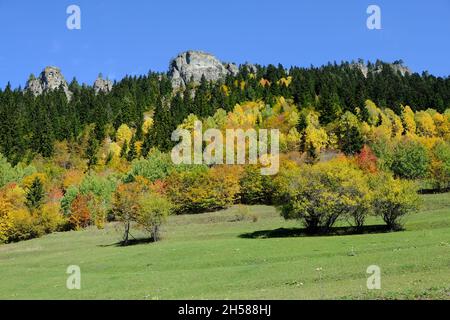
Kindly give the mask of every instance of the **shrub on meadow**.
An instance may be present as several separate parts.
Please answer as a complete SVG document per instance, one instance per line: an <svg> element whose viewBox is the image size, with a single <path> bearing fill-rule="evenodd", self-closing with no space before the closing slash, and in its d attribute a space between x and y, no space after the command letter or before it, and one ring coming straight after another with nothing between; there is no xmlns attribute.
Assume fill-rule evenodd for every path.
<svg viewBox="0 0 450 320"><path fill-rule="evenodd" d="M242 176L239 181L240 185L240 202L243 204L271 204L272 202L273 187L272 186L272 177L261 175L261 167L254 165L245 166Z"/></svg>
<svg viewBox="0 0 450 320"><path fill-rule="evenodd" d="M149 232L152 240L157 242L160 238L159 229L161 225L172 211L172 205L165 197L159 194L152 192L147 183L142 183L142 179L135 182L119 184L113 196L113 211L119 221L123 223L124 227L124 233L122 241L124 245L128 245L130 230L133 223Z"/></svg>
<svg viewBox="0 0 450 320"><path fill-rule="evenodd" d="M172 210L172 204L164 197L155 193L150 194L142 196L138 199L138 213L136 219L136 223L143 228L149 233L152 240L156 242L160 240L160 226L166 221L167 217L171 214Z"/></svg>
<svg viewBox="0 0 450 320"><path fill-rule="evenodd" d="M237 166L220 165L208 170L203 167L199 167L195 170L178 172L174 172L167 180L167 194L169 198L174 205L176 213L198 213L222 209L234 204L238 197L240 188L239 182L242 169Z"/></svg>
<svg viewBox="0 0 450 320"><path fill-rule="evenodd" d="M60 203L50 202L44 204L40 210L33 213L34 222L39 230L38 234L44 234L51 233L57 231L63 230L67 222L61 212Z"/></svg>
<svg viewBox="0 0 450 320"><path fill-rule="evenodd" d="M354 166L346 159L342 157L331 161L312 165L305 165L282 172L275 180L277 185L278 203L282 216L286 219L297 219L302 221L309 233L328 232L338 219L352 219L359 228L364 224L365 218L370 211L370 192L366 178L363 172Z"/></svg>
<svg viewBox="0 0 450 320"><path fill-rule="evenodd" d="M410 181L398 179L395 178L391 175L382 173L378 175L371 183L374 190L373 204L374 213L382 218L390 230L398 230L402 229L402 218L409 213L418 209L420 203L420 199L417 193L417 188L415 183Z"/></svg>
<svg viewBox="0 0 450 320"><path fill-rule="evenodd" d="M444 190L450 187L450 143L441 141L436 144L432 149L432 159L430 169L431 180L434 188L440 190Z"/></svg>

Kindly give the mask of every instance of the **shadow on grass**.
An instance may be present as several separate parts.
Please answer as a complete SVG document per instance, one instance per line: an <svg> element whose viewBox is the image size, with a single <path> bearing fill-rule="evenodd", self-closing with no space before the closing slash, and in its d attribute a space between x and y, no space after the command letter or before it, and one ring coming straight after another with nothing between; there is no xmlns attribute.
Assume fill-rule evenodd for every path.
<svg viewBox="0 0 450 320"><path fill-rule="evenodd" d="M126 245L124 241L120 241L115 243L104 245L97 245L100 247L124 247L136 245L153 243L154 242L152 238L141 238L137 239L132 239L127 241Z"/></svg>
<svg viewBox="0 0 450 320"><path fill-rule="evenodd" d="M241 238L250 239L283 238L294 237L309 237L332 236L354 235L361 234L372 234L394 232L385 225L372 225L370 226L365 226L361 228L351 227L335 227L331 228L328 232L323 231L318 233L313 234L308 232L305 228L282 228L271 230L261 230L249 233L245 233L238 236Z"/></svg>

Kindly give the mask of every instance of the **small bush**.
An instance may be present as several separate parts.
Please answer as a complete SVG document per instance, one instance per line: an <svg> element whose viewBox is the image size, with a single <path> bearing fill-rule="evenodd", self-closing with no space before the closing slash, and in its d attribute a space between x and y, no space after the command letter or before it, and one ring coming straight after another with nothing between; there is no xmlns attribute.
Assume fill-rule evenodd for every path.
<svg viewBox="0 0 450 320"><path fill-rule="evenodd" d="M241 171L240 167L223 165L224 166L218 166L208 170L204 168L199 168L196 170L180 172L174 172L167 180L167 194L169 198L174 205L176 213L198 213L222 209L234 204L239 194L239 182Z"/></svg>
<svg viewBox="0 0 450 320"><path fill-rule="evenodd" d="M417 189L414 183L409 181L397 179L387 174L381 174L377 179L372 182L374 189L373 206L375 214L381 217L391 230L398 230L402 229L402 224L401 219L410 212L418 209L420 199L417 193Z"/></svg>
<svg viewBox="0 0 450 320"><path fill-rule="evenodd" d="M240 180L240 199L241 203L246 204L272 204L272 178L268 176L262 175L258 166L249 165L245 167L244 171Z"/></svg>
<svg viewBox="0 0 450 320"><path fill-rule="evenodd" d="M306 165L283 172L277 177L276 182L278 193L278 204L284 219L298 219L303 222L308 232L313 233L328 232L338 219L347 218L352 218L357 226L361 227L370 209L370 191L365 177L362 171L356 168L345 158L339 158L335 160L315 165Z"/></svg>
<svg viewBox="0 0 450 320"><path fill-rule="evenodd" d="M432 152L432 158L430 171L431 175L431 180L435 189L445 190L450 187L450 144L445 142L439 142L433 147Z"/></svg>

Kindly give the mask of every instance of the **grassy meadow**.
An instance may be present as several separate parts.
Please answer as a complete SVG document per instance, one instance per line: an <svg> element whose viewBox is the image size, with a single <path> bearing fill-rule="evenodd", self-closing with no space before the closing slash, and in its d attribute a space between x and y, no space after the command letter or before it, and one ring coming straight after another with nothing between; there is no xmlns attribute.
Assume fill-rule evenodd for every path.
<svg viewBox="0 0 450 320"><path fill-rule="evenodd" d="M345 226L338 226L333 236L305 236L298 221L284 221L272 206L236 206L224 211L204 214L173 216L163 227L163 241L156 243L139 242L127 247L118 246L121 230L118 225L108 224L104 230L91 229L51 234L41 238L0 246L0 299L381 299L450 299L450 193L435 195L423 195L422 210L405 218L405 231L392 233L383 232L381 219L371 217L364 234L348 235ZM368 290L365 284L369 275L365 272L369 265L378 265L381 269L381 290ZM78 265L81 269L81 290L67 290L66 285L68 265ZM137 230L131 233L137 240L141 235Z"/></svg>

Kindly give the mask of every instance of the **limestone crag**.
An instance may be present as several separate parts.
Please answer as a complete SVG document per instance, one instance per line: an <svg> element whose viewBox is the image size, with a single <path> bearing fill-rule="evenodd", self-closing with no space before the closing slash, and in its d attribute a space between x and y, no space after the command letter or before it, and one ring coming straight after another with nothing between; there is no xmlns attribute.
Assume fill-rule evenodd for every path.
<svg viewBox="0 0 450 320"><path fill-rule="evenodd" d="M203 75L207 81L215 81L222 79L228 75L236 75L239 70L236 64L228 63L223 63L214 56L210 54L200 51L194 51L190 50L182 53L172 60L169 67L169 75L171 79L173 87L183 87L192 80L197 83L201 81Z"/></svg>
<svg viewBox="0 0 450 320"><path fill-rule="evenodd" d="M111 80L105 79L100 75L99 75L95 81L93 87L96 94L97 94L100 92L108 93L109 92L112 90L113 84Z"/></svg>
<svg viewBox="0 0 450 320"><path fill-rule="evenodd" d="M58 88L62 87L69 100L72 94L69 90L68 85L66 81L59 68L52 66L47 66L41 73L38 78L32 76L28 81L26 85L25 89L31 92L36 96L41 94L45 91L60 89Z"/></svg>

